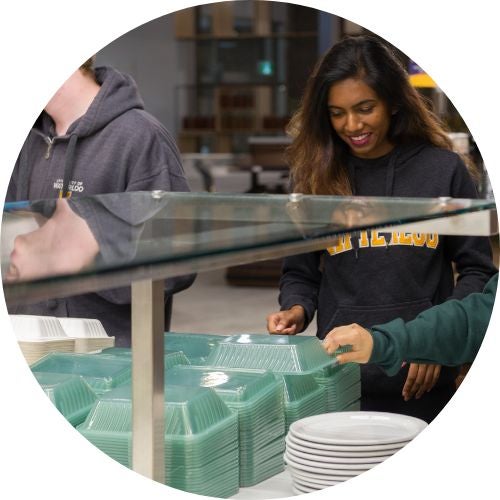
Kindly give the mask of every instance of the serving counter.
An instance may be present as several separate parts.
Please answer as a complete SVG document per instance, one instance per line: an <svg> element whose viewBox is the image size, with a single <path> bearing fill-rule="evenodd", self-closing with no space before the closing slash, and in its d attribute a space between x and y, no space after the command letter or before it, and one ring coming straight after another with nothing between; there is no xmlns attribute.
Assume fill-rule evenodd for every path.
<svg viewBox="0 0 500 500"><path fill-rule="evenodd" d="M2 225L2 275L5 295L8 306L102 290L127 285L132 286L132 391L133 411L132 464L135 471L160 482L164 480L163 434L164 367L163 363L164 279L239 264L317 250L344 244L346 232L365 231L391 234L394 239L410 233L489 236L499 231L494 201L488 200L307 196L295 193L290 195L241 195L194 193L171 193L155 191L103 195L65 200L6 204ZM49 220L60 221L66 204L86 221L99 245L99 253L91 262L75 260L63 267L57 255L37 254L40 261L32 274L24 275L11 265L10 256L16 236L31 233L31 243L39 227ZM54 238L64 238L56 224L51 233ZM71 245L86 248L77 235ZM65 245L53 245L54 253Z"/></svg>

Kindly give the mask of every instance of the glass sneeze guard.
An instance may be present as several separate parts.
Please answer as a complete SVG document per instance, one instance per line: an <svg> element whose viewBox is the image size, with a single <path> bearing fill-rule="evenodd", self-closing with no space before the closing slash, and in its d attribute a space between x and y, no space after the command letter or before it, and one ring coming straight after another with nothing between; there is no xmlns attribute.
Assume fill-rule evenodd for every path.
<svg viewBox="0 0 500 500"><path fill-rule="evenodd" d="M340 241L340 236L354 231L373 230L387 238L396 237L404 232L468 235L488 235L497 233L498 222L494 202L490 200L348 197L288 195L234 195L199 193L169 193L156 191L102 195L64 200L10 203L5 205L2 226L2 277L6 300L9 306L132 284L132 464L135 471L159 482L164 482L164 416L163 315L165 278L236 264L323 249ZM86 249L85 235L70 231L75 213L85 220L99 246L99 253L89 261L70 259L70 264L54 255L45 239L53 237L55 250ZM13 243L35 244L43 239L42 250L33 254L30 274L17 273L12 261Z"/></svg>
<svg viewBox="0 0 500 500"><path fill-rule="evenodd" d="M68 203L71 209L86 220L99 244L100 252L92 264L70 271L51 270L49 262L39 266L38 275L12 281L6 279L14 237L34 231L58 210L55 200L6 204L2 224L2 274L6 298L9 304L22 303L122 286L141 279L157 279L263 259L320 249L332 244L339 235L354 231L386 228L386 232L394 231L437 232L444 234L493 234L496 217L487 214L496 207L492 200L466 200L446 198L392 198L285 195L237 195L194 193L132 192L70 199Z"/></svg>

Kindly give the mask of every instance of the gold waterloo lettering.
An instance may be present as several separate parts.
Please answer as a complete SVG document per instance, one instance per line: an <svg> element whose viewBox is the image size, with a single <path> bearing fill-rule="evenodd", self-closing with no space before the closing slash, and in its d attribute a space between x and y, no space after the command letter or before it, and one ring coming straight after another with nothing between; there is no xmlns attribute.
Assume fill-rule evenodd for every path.
<svg viewBox="0 0 500 500"><path fill-rule="evenodd" d="M434 234L414 233L393 231L392 233L385 233L374 230L370 231L361 231L357 236L359 249L366 248L377 248L391 246L405 246L426 247L430 249L436 249L439 243L439 234ZM340 235L336 245L326 249L331 256L353 250L352 239L354 235L348 234Z"/></svg>

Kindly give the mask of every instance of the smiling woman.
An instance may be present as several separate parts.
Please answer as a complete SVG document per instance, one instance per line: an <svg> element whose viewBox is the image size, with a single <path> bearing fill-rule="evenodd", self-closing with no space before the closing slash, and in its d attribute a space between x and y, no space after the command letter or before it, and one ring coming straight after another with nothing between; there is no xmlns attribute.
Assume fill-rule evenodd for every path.
<svg viewBox="0 0 500 500"><path fill-rule="evenodd" d="M361 158L378 158L388 153L394 148L394 144L390 141L387 135L391 119L391 114L386 103L379 98L372 88L367 85L362 79L354 78L349 78L334 84L330 88L328 98L328 108L330 112L331 125L340 138L349 146L353 154Z"/></svg>
<svg viewBox="0 0 500 500"><path fill-rule="evenodd" d="M477 194L473 180L463 160L454 151L445 129L418 92L410 85L407 73L398 59L384 43L369 35L345 38L332 47L319 62L308 81L300 107L290 123L289 132L294 139L288 150L293 191L308 194L414 197L437 197L476 198ZM461 299L473 292L480 292L496 270L492 261L489 241L484 238L365 231L341 238L337 246L319 252L285 258L280 286L280 311L267 316L267 326L270 333L295 334L305 330L317 312L317 336L322 340L334 327L357 322L365 327L399 318L409 321L423 311L451 297ZM454 394L457 369L430 365L412 363L403 368L394 377L388 377L379 367L362 366L362 409L408 414L431 421ZM459 276L455 287L453 263ZM425 382L419 387L414 383L417 379Z"/></svg>

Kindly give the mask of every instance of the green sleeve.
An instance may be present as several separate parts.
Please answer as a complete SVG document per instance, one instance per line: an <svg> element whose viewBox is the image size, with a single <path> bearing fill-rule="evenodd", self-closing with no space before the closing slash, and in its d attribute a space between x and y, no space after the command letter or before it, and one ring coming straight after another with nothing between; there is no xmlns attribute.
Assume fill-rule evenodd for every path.
<svg viewBox="0 0 500 500"><path fill-rule="evenodd" d="M473 293L461 300L450 300L424 311L413 320L405 323L399 318L388 323L371 327L374 343L372 354L369 362L380 365L390 375L397 374L403 361L448 365L456 365L473 361L485 335L490 319L496 293L498 277L498 273L490 279L482 293Z"/></svg>

